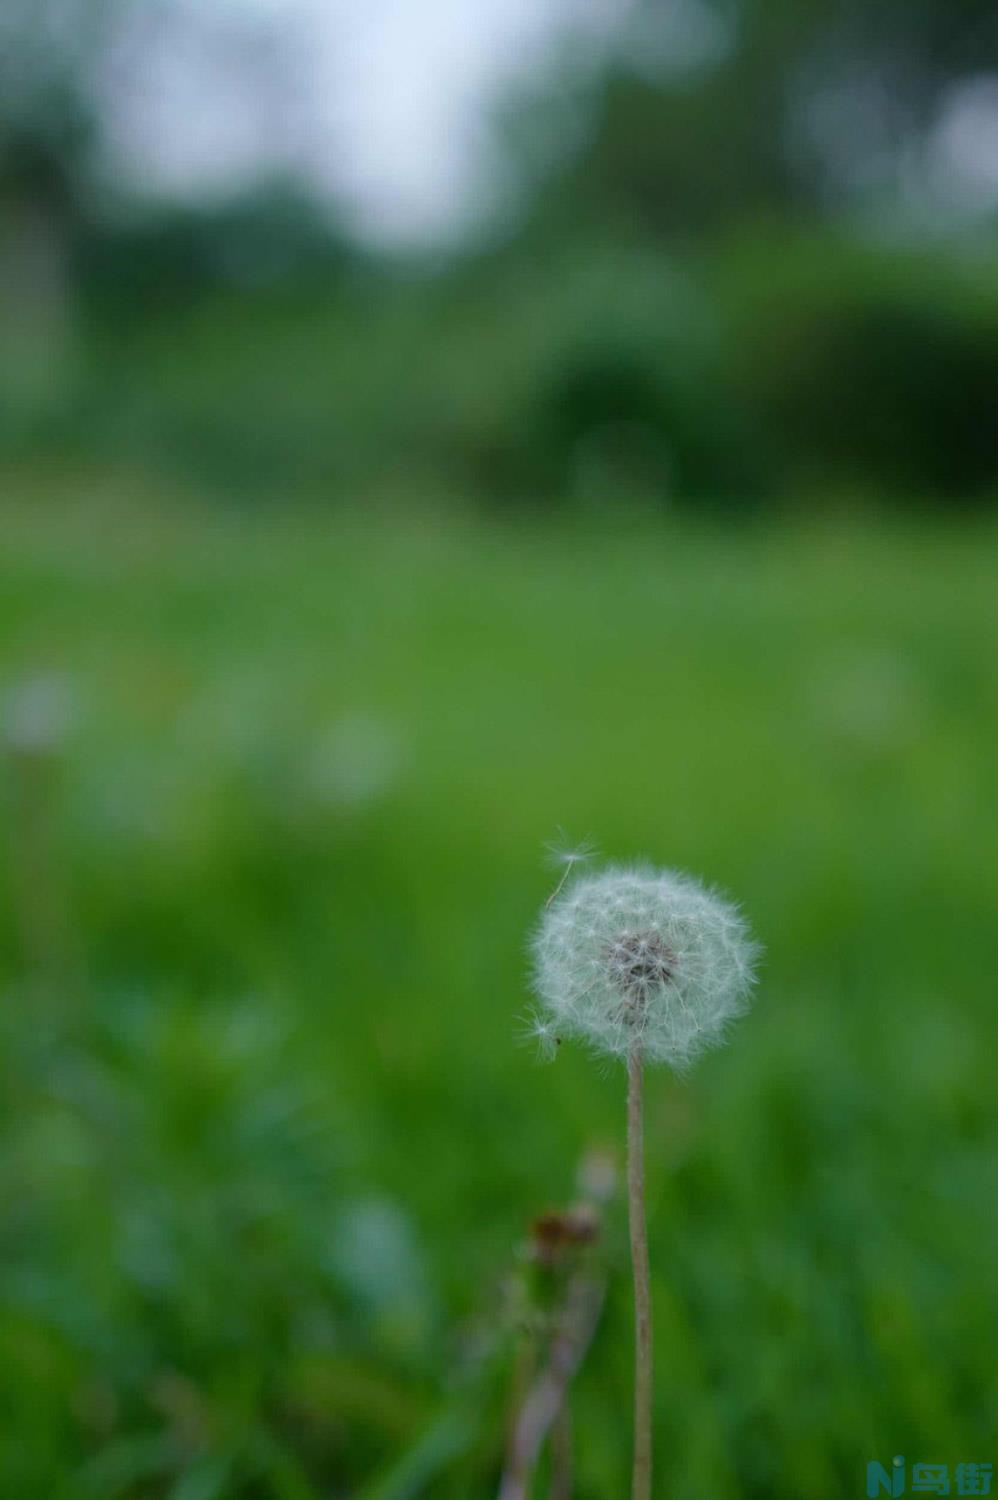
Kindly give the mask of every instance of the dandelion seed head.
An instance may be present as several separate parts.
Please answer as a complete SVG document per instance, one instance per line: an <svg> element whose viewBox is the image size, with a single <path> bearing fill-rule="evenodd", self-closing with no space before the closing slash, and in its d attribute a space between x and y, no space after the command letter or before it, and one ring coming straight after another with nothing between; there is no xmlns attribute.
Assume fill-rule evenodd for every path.
<svg viewBox="0 0 998 1500"><path fill-rule="evenodd" d="M728 1023L747 1008L758 950L740 913L733 904L692 877L675 871L612 866L567 882L544 911L533 942L535 987L542 1006L538 1019L560 1035L580 1037L600 1053L624 1057L637 1045L649 1060L669 1063L678 1070L687 1067L701 1051L722 1041Z"/></svg>

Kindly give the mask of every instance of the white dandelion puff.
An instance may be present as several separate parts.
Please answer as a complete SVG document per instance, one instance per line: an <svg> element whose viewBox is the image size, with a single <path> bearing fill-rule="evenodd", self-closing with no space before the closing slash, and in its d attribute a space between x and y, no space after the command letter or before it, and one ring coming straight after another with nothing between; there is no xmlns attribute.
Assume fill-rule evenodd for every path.
<svg viewBox="0 0 998 1500"><path fill-rule="evenodd" d="M645 1058L685 1069L701 1051L721 1041L730 1022L747 1008L758 950L737 907L690 876L675 871L613 866L565 883L545 909L533 942L535 986L546 1017L561 1035L580 1037L597 1051L624 1058L637 1048Z"/></svg>

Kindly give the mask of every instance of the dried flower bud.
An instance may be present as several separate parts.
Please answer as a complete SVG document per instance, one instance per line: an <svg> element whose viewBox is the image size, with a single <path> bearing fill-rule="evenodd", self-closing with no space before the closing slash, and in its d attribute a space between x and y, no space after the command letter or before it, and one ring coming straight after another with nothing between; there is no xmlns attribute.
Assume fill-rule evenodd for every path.
<svg viewBox="0 0 998 1500"><path fill-rule="evenodd" d="M583 876L566 886L546 908L534 940L535 984L546 1013L539 1023L562 1034L579 1036L599 1051L624 1057L637 1045L648 1059L683 1069L704 1049L721 1041L727 1024L747 1007L758 951L737 908L684 873L646 868L609 867L600 873Z"/></svg>
<svg viewBox="0 0 998 1500"><path fill-rule="evenodd" d="M543 1265L554 1265L568 1252L593 1243L598 1238L600 1225L598 1210L592 1204L579 1204L569 1209L548 1211L535 1219L531 1227L531 1251L534 1258Z"/></svg>

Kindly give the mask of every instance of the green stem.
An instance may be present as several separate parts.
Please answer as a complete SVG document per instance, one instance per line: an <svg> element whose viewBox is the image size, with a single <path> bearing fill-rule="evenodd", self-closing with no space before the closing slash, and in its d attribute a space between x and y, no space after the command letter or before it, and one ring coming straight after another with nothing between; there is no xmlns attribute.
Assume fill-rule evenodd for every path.
<svg viewBox="0 0 998 1500"><path fill-rule="evenodd" d="M652 1454L652 1318L644 1185L642 1095L642 1055L640 1045L636 1043L628 1057L627 1155L628 1202L632 1267L634 1287L635 1331L634 1431L632 1500L651 1500Z"/></svg>

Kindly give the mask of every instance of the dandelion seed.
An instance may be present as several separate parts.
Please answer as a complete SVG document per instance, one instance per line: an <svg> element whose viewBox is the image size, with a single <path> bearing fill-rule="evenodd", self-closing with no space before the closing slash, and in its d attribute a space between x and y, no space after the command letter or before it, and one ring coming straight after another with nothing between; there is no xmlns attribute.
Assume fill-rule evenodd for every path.
<svg viewBox="0 0 998 1500"><path fill-rule="evenodd" d="M535 1045L542 1060L551 1061L562 1041L553 1023L538 1011L531 1011L524 1018L520 1033L521 1040L526 1044Z"/></svg>
<svg viewBox="0 0 998 1500"><path fill-rule="evenodd" d="M549 907L559 894L570 876L577 867L585 863L593 857L596 851L595 843L586 838L572 845L560 829L555 839L546 846L550 863L561 870L559 881L546 903Z"/></svg>

